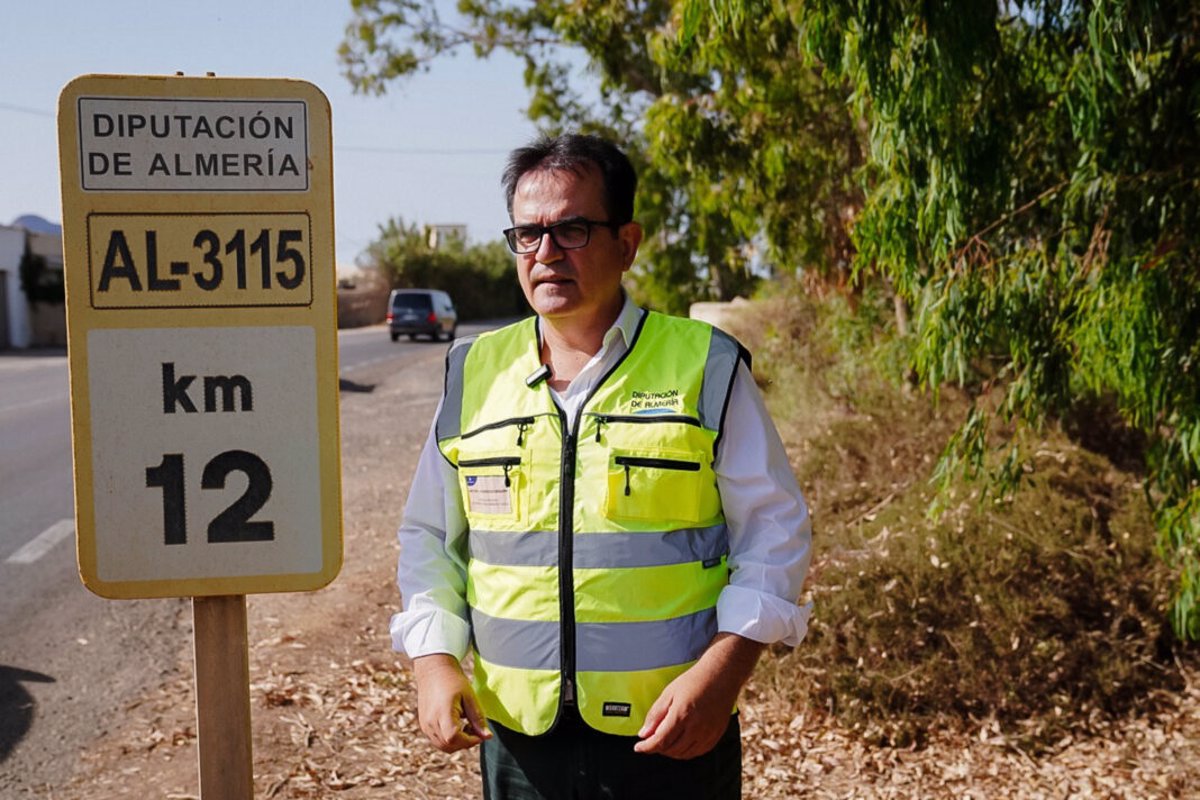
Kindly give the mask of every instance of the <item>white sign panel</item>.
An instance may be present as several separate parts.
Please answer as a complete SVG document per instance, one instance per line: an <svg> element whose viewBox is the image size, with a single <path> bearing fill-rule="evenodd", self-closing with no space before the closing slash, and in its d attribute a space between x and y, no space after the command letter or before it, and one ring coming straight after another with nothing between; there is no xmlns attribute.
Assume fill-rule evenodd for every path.
<svg viewBox="0 0 1200 800"><path fill-rule="evenodd" d="M173 192L300 192L308 190L308 139L306 103L296 100L170 99L86 96L78 98L78 135L82 188L86 191Z"/></svg>
<svg viewBox="0 0 1200 800"><path fill-rule="evenodd" d="M154 574L160 580L318 572L321 568L320 494L310 488L320 483L319 457L310 444L318 435L314 333L310 327L99 329L88 333L97 576L113 584Z"/></svg>

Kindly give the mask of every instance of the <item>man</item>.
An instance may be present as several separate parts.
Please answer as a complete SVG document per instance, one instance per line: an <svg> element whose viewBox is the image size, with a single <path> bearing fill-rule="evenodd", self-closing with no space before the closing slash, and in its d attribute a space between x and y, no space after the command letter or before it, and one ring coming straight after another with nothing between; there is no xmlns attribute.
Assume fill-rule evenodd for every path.
<svg viewBox="0 0 1200 800"><path fill-rule="evenodd" d="M748 355L731 337L703 323L649 313L633 305L620 286L643 236L632 214L637 177L624 153L598 137L570 135L540 140L511 154L504 178L518 278L536 317L454 345L447 358L446 390L414 479L402 526L399 583L405 606L391 623L393 646L413 659L422 731L446 753L480 744L486 798L739 798L741 759L735 701L766 643L798 644L805 634L809 609L796 606L810 556L810 520L791 468L748 369ZM473 681L466 678L460 663L473 653Z"/></svg>

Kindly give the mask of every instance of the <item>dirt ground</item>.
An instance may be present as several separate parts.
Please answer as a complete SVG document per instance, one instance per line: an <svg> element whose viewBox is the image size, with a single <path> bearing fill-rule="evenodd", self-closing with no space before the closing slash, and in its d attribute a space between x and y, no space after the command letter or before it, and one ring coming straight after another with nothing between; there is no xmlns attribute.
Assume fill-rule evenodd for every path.
<svg viewBox="0 0 1200 800"><path fill-rule="evenodd" d="M252 596L248 599L256 798L480 798L475 753L444 756L425 743L415 721L415 698L408 671L390 649L387 622L399 603L393 580L398 550L394 535L412 471L438 397L443 348L431 346L414 366L394 375L381 365L351 375L357 390L342 393L342 429L345 565L339 579L322 591L306 594ZM1035 760L986 730L977 737L939 737L921 751L872 747L817 712L793 717L760 702L753 681L743 697L744 795L749 798L1177 798L1200 796L1200 682L1196 676L1173 711L1116 725L1102 737L1061 741L1051 754ZM163 685L152 687L81 757L70 784L45 790L42 796L56 800L127 798L200 798L189 639L180 644L181 669Z"/></svg>

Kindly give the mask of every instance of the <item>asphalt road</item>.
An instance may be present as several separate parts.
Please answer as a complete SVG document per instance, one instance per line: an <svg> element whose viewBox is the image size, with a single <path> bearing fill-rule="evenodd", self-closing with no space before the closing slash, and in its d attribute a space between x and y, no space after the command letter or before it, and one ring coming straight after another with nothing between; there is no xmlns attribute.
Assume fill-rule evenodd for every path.
<svg viewBox="0 0 1200 800"><path fill-rule="evenodd" d="M117 607L90 594L78 580L74 550L73 493L67 360L63 350L0 354L0 768L0 795L7 797L21 789L39 791L53 785L64 755L75 757L84 738L99 733L148 677L176 668L181 640L178 629L185 607L179 600L137 601Z"/></svg>
<svg viewBox="0 0 1200 800"><path fill-rule="evenodd" d="M127 601L106 600L90 594L78 579L74 546L74 519L67 356L64 351L0 352L0 797L42 796L69 775L81 753L138 696L179 670L190 656L190 602L179 598ZM358 369L394 360L396 370L419 353L448 345L424 340L391 342L383 325L339 333L339 370L343 392L370 391L372 387L354 380ZM463 324L458 331L464 336L483 327ZM441 383L441 374L429 378Z"/></svg>

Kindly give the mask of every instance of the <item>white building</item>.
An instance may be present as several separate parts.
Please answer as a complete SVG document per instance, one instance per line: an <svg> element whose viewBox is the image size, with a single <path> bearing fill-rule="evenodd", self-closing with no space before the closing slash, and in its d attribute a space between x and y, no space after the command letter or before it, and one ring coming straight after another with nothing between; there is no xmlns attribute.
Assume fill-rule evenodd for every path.
<svg viewBox="0 0 1200 800"><path fill-rule="evenodd" d="M449 239L456 238L465 243L467 236L467 226L463 224L434 224L426 226L429 247L435 250Z"/></svg>
<svg viewBox="0 0 1200 800"><path fill-rule="evenodd" d="M29 347L43 345L66 345L65 304L43 302L31 303L21 284L20 266L26 250L42 258L51 281L61 283L63 256L61 234L33 232L23 227L0 225L0 349Z"/></svg>

